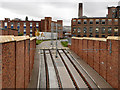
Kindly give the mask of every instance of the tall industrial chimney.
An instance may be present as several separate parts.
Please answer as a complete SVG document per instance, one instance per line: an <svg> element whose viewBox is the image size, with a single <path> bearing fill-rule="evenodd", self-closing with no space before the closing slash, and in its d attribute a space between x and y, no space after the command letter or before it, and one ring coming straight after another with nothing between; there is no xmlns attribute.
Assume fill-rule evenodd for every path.
<svg viewBox="0 0 120 90"><path fill-rule="evenodd" d="M118 3L118 6L120 6L120 0Z"/></svg>
<svg viewBox="0 0 120 90"><path fill-rule="evenodd" d="M83 4L81 3L79 3L79 7L78 14L78 18L82 17L83 15Z"/></svg>

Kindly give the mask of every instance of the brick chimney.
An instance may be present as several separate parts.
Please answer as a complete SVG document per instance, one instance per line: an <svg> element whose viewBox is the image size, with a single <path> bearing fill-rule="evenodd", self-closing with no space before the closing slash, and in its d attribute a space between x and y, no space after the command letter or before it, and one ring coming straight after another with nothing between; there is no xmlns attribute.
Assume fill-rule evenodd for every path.
<svg viewBox="0 0 120 90"><path fill-rule="evenodd" d="M83 16L83 4L81 3L79 3L78 15L78 19L79 18Z"/></svg>

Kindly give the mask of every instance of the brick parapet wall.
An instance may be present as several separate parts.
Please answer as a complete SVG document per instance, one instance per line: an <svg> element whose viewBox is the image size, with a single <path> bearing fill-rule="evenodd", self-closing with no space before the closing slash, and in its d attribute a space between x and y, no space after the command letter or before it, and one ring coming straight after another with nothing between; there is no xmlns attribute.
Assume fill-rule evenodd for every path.
<svg viewBox="0 0 120 90"><path fill-rule="evenodd" d="M32 51L33 55L32 56L34 57L34 53L35 53L35 43L37 43L35 42L36 41L34 37L31 41L30 38L27 37L27 38L23 36L21 37L18 36L16 39L14 36L0 36L1 39L0 39L0 45L2 49L1 49L1 52L0 52L0 85L1 85L0 90L1 88L27 88L30 81L30 46L32 46L31 48L34 48L34 51ZM30 41L34 43L32 45L30 45L31 44ZM34 62L34 58L32 59L32 62ZM33 46L34 45L34 47ZM33 67L32 67L33 68ZM32 70L32 69L31 70Z"/></svg>
<svg viewBox="0 0 120 90"><path fill-rule="evenodd" d="M116 37L113 36L106 38L82 38L82 39L75 37L72 38L72 43L70 47L71 51L72 50L77 54L89 65L108 82L113 88L117 88L120 89L120 37ZM79 41L79 45L78 43ZM78 52L80 53L77 53Z"/></svg>
<svg viewBox="0 0 120 90"><path fill-rule="evenodd" d="M1 30L0 28L0 35L11 35L18 36L18 31L16 30L6 29L8 30Z"/></svg>

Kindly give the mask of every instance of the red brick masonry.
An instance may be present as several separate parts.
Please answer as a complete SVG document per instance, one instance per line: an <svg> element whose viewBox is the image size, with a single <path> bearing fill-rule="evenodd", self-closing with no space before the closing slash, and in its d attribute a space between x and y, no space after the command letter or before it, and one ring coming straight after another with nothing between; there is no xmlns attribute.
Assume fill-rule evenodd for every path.
<svg viewBox="0 0 120 90"><path fill-rule="evenodd" d="M1 64L0 62L0 67L2 67L2 69L0 73L0 81L2 81L2 86L0 89L1 90L2 87L3 88L27 88L30 80L30 69L32 72L34 59L35 48L36 47L35 45L36 41L35 43L35 38L30 38L27 36L23 37L25 36L16 36L18 37L10 36L0 36L1 39L0 40L1 49L0 56L1 59L0 60ZM32 66L30 66L30 62L32 62ZM31 51L31 48L34 49L34 52L33 50ZM33 52L32 53L30 56L30 52ZM31 55L33 57L30 59Z"/></svg>
<svg viewBox="0 0 120 90"><path fill-rule="evenodd" d="M72 42L71 46L69 46L71 50L72 50L77 54L97 72L114 88L118 88L118 90L120 90L120 37L111 36L107 38L89 38L85 37L81 38L75 37L72 38ZM79 43L78 45L78 41L79 39ZM79 52L79 54L77 53L75 52Z"/></svg>

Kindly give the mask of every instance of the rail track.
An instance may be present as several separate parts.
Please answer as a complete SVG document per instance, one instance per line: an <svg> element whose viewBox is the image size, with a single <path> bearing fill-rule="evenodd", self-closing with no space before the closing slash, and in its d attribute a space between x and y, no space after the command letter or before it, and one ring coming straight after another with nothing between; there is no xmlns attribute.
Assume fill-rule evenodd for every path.
<svg viewBox="0 0 120 90"><path fill-rule="evenodd" d="M55 58L55 54L56 50L46 49L42 49L39 51L43 52L41 54L41 56L43 60L41 60L41 62L44 61L44 64L42 65L40 73L41 73L40 79L40 83L38 84L39 88L44 88L49 89L54 88L61 89L61 90L65 88L84 89L82 88L89 89L97 89L99 90L99 87L97 85L86 72L82 67L81 68L79 64L70 54L67 50L63 49L59 49L57 50L58 56L58 58ZM45 85L41 85L42 83L47 84ZM43 74L45 75L42 75ZM43 87L44 86L46 87Z"/></svg>

